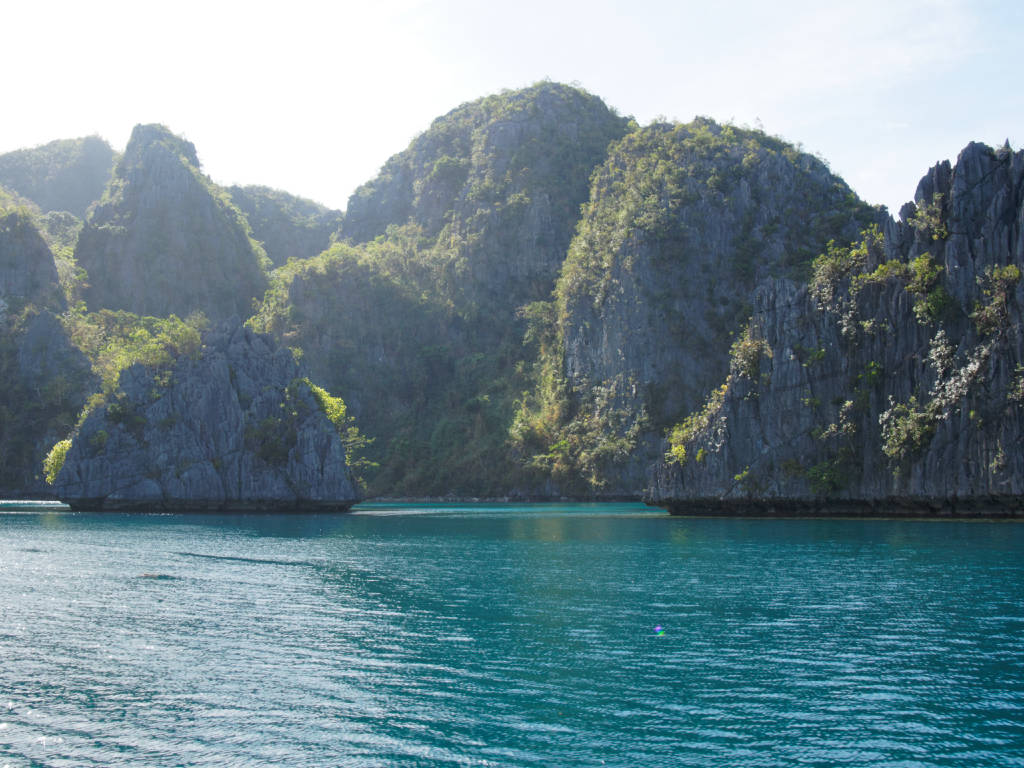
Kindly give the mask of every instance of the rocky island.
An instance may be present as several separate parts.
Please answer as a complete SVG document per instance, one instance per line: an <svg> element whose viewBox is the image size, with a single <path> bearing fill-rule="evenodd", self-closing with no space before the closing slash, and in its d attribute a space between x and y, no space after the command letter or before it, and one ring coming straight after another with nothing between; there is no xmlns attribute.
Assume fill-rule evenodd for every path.
<svg viewBox="0 0 1024 768"><path fill-rule="evenodd" d="M176 349L172 365L151 367L137 363L122 370L116 391L94 403L69 443L58 445L50 463L60 462L59 452L67 452L53 480L55 494L74 509L101 510L347 510L358 497L347 463L341 432L345 426L345 405L309 381L289 350L276 347L270 340L234 322Z"/></svg>

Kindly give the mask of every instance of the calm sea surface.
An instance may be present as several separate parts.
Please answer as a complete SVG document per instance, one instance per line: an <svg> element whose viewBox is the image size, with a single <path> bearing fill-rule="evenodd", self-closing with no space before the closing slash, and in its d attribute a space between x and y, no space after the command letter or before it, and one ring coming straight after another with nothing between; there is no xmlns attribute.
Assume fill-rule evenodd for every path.
<svg viewBox="0 0 1024 768"><path fill-rule="evenodd" d="M352 515L242 516L83 514L0 505L0 768L30 766L708 766L1024 766L1024 523L894 521L677 519L639 505L365 506Z"/></svg>

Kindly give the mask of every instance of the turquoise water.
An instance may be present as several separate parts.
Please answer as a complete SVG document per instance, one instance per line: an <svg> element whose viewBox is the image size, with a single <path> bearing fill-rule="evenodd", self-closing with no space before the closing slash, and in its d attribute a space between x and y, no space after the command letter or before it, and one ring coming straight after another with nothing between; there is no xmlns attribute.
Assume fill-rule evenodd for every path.
<svg viewBox="0 0 1024 768"><path fill-rule="evenodd" d="M634 504L512 507L368 506L349 516L76 515L54 509L0 511L0 766L901 766L1024 766L1024 524L855 520L679 519Z"/></svg>

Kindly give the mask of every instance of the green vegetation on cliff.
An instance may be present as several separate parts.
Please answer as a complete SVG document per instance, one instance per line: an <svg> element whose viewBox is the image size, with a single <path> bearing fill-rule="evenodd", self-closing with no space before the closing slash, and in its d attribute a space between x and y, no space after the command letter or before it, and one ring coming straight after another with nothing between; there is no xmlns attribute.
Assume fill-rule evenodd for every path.
<svg viewBox="0 0 1024 768"><path fill-rule="evenodd" d="M194 313L184 320L172 315L166 318L140 316L121 310L103 310L87 314L80 306L65 312L62 321L70 339L88 358L101 383L103 392L109 394L115 390L120 372L132 364L138 363L155 368L167 368L181 356L196 356L200 347L200 333L208 327L208 321L202 313Z"/></svg>
<svg viewBox="0 0 1024 768"><path fill-rule="evenodd" d="M997 512L1003 503L1018 506L1024 487L1024 456L1019 449L1024 433L1024 411L1021 407L1021 269L1017 262L1021 240L1019 191L1024 177L1024 156L971 143L953 168L941 163L920 183L917 204L905 207L903 221L882 231L872 226L847 247L831 242L814 261L811 279L805 287L782 279L763 285L756 298L750 333L768 353L760 357L756 376L738 377L743 364L735 348L729 377L710 403L670 430L667 462L655 471L653 499L671 504L745 499L815 505L822 500L890 505L894 501L940 505L954 512L975 506Z"/></svg>
<svg viewBox="0 0 1024 768"><path fill-rule="evenodd" d="M4 384L0 391L0 488L9 493L27 494L42 488L40 467L42 459L54 442L69 433L94 382L87 361L71 347L53 313L28 303L17 311L8 310L0 314L0 379Z"/></svg>
<svg viewBox="0 0 1024 768"><path fill-rule="evenodd" d="M435 121L352 195L345 215L265 186L221 189L202 173L194 146L161 126L137 126L99 201L58 211L43 193L90 140L0 157L0 184L11 167L25 176L0 193L0 373L9 384L0 399L0 488L38 489L46 450L67 438L77 415L102 406L115 424L142 433L117 377L146 371L161 388L172 367L202 354L201 334L209 317L219 344L231 315L277 338L309 371L291 378L279 410L245 415L244 444L259 462L284 464L297 446L298 424L317 406L331 421L352 466L365 476L370 496L637 496L646 488L651 468L668 495L683 487L746 498L792 489L815 498L841 496L869 476L920 484L950 450L964 455L963 488L981 477L1005 490L1017 471L1024 365L1018 359L1022 286L1019 250L1021 154L974 145L962 170L940 163L923 179L900 224L861 202L821 160L763 132L698 118L691 123L638 126L581 89L547 82L465 103ZM89 450L98 456L108 435L101 429ZM242 330L254 350L267 343ZM222 473L215 455L204 472ZM165 413L169 430L184 415Z"/></svg>
<svg viewBox="0 0 1024 768"><path fill-rule="evenodd" d="M348 242L363 243L388 234L389 227L412 225L430 245L434 259L445 263L444 285L439 286L464 316L501 314L502 320L513 318L518 305L548 296L559 271L582 204L586 199L590 173L604 159L608 143L623 136L630 124L596 97L577 88L545 82L520 90L504 92L463 105L437 120L405 150L387 161L378 178L358 189L349 201L342 233Z"/></svg>
<svg viewBox="0 0 1024 768"><path fill-rule="evenodd" d="M499 493L516 466L507 458L504 442L509 382L493 372L510 364L499 357L520 351L515 338L495 349L481 349L475 328L459 318L444 298L424 292L434 283L429 250L423 254L398 234L360 247L340 243L313 259L292 262L277 272L259 313L250 322L258 330L271 332L286 344L300 350L315 379L344 396L364 433L375 440L363 452L372 465L362 469L373 493L423 495Z"/></svg>
<svg viewBox="0 0 1024 768"><path fill-rule="evenodd" d="M95 384L87 360L70 343L57 317L66 307L58 266L42 231L38 210L21 204L7 194L0 198L0 379L3 383L0 393L0 488L9 493L28 494L37 492L42 485L40 464L48 448L71 429L78 411Z"/></svg>

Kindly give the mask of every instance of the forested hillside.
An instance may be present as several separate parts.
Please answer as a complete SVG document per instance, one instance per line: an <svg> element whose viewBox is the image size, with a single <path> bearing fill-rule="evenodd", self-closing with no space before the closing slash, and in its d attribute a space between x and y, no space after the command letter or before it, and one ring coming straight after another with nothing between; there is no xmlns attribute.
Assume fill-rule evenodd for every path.
<svg viewBox="0 0 1024 768"><path fill-rule="evenodd" d="M509 449L507 436L518 398L527 386L532 350L522 345L525 326L519 309L530 301L547 297L553 289L594 169L604 158L608 144L628 131L629 123L592 95L567 86L545 83L527 89L495 95L462 106L438 119L403 152L388 160L378 178L358 189L349 202L339 244L315 260L294 263L279 271L254 324L301 349L315 375L350 404L363 432L376 440L367 452L380 467L371 474L371 492L392 495L495 495L546 492Z"/></svg>

